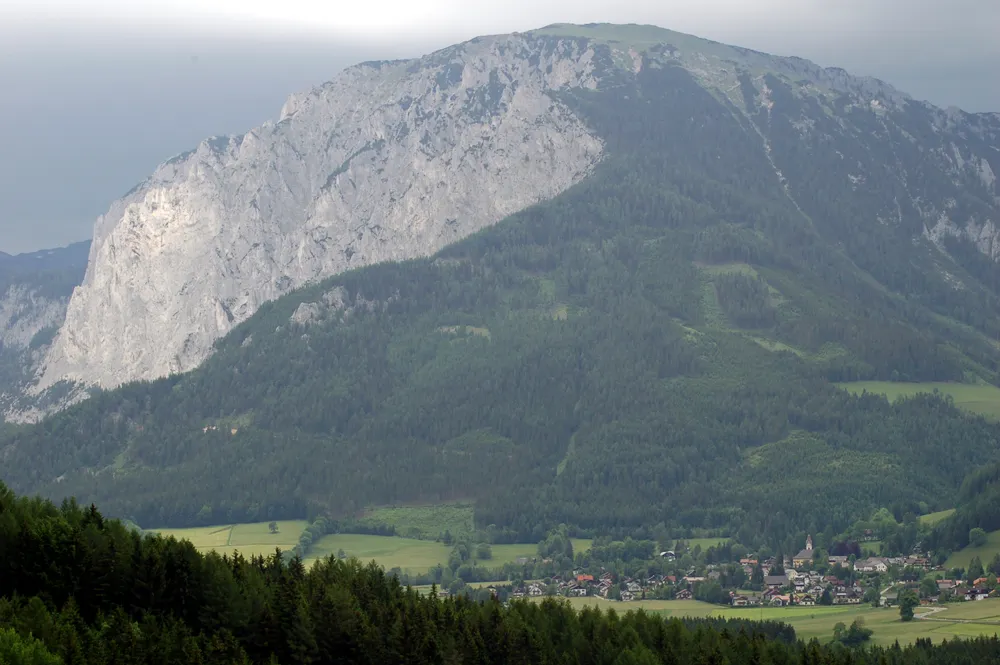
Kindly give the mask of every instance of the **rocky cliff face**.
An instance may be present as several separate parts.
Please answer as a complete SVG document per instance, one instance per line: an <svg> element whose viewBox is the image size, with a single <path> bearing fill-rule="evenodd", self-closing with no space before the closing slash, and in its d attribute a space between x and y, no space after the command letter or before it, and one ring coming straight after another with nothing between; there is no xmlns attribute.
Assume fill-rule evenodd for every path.
<svg viewBox="0 0 1000 665"><path fill-rule="evenodd" d="M37 333L46 328L57 327L63 322L69 299L68 295L50 297L40 293L27 284L11 284L0 299L0 338L5 349L22 349L28 346Z"/></svg>
<svg viewBox="0 0 1000 665"><path fill-rule="evenodd" d="M210 353L214 341L252 314L262 303L308 282L365 264L424 256L534 203L555 196L586 176L603 156L603 142L562 100L561 90L602 88L651 66L681 66L737 116L767 154L775 174L799 209L835 234L843 232L832 213L813 198L816 187L802 167L804 150L825 159L835 195L858 201L863 223L900 225L916 240L945 249L944 238L965 237L994 260L1000 255L999 213L1000 117L939 110L914 101L884 83L792 58L779 58L644 26L552 26L534 33L477 39L413 61L367 63L345 70L331 82L289 99L278 118L239 137L214 138L167 162L98 220L86 278L72 296L64 325L48 355L38 388L43 389L63 379L106 387L191 369Z"/></svg>
<svg viewBox="0 0 1000 665"><path fill-rule="evenodd" d="M87 261L87 250L89 243L83 242L62 248L10 256L0 254L0 414L18 403L22 397L58 328L63 322L72 290L82 281Z"/></svg>
<svg viewBox="0 0 1000 665"><path fill-rule="evenodd" d="M568 86L595 87L593 52L581 44L535 45L518 36L476 40L415 61L371 63L349 68L328 84L288 99L277 122L269 122L240 137L215 138L166 163L98 220L86 278L73 295L63 328L50 353L40 386L44 388L63 378L106 387L191 369L207 356L215 340L252 314L262 303L312 280L371 263L424 256L534 203L555 196L585 176L602 155L602 144L577 117L547 93Z"/></svg>

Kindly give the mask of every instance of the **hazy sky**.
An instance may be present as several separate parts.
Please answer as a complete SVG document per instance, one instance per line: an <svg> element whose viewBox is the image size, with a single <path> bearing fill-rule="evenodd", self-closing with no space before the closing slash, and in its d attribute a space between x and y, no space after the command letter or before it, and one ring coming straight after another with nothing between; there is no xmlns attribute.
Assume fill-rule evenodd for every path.
<svg viewBox="0 0 1000 665"><path fill-rule="evenodd" d="M194 145L205 136L244 131L276 116L286 95L330 79L340 68L361 60L415 56L480 34L527 30L555 22L644 22L777 54L803 56L818 63L878 77L919 98L972 111L1000 111L1000 0L512 0L483 2L451 0L0 0L0 250L11 252L54 246L89 237L95 217L163 160Z"/></svg>

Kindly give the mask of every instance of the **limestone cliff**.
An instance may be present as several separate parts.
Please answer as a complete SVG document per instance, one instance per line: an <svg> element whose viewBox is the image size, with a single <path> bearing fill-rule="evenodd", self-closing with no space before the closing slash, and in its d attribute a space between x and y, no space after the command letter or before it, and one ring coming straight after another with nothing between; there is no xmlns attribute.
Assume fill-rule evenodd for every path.
<svg viewBox="0 0 1000 665"><path fill-rule="evenodd" d="M548 93L566 87L596 87L592 48L576 42L542 42L511 36L475 40L414 61L367 63L347 69L329 83L288 99L277 122L269 122L239 137L214 138L161 165L150 178L112 206L97 222L86 278L73 295L64 325L49 355L39 388L64 379L107 387L193 368L209 354L215 340L250 315L264 302L312 280L371 263L427 255L514 212L558 194L585 176L602 155L602 144L572 112Z"/></svg>
<svg viewBox="0 0 1000 665"><path fill-rule="evenodd" d="M19 404L25 389L32 379L35 371L58 328L62 324L73 288L81 282L86 265L88 242L82 242L63 248L45 250L11 256L0 253L0 414Z"/></svg>

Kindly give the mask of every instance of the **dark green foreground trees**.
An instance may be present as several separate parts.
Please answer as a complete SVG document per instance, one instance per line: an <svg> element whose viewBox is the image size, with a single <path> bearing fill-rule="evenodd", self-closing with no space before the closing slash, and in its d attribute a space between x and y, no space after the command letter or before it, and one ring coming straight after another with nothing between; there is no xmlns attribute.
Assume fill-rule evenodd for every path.
<svg viewBox="0 0 1000 665"><path fill-rule="evenodd" d="M376 566L330 559L306 571L299 560L284 562L280 555L250 560L198 554L188 542L140 535L90 509L67 503L60 507L41 500L19 499L0 485L0 662L20 665L164 663L368 663L569 664L602 665L718 663L765 665L771 663L937 664L994 662L1000 655L1000 640L986 639L935 646L926 641L907 648L851 652L842 646L795 642L793 629L776 622L664 619L654 614L576 611L558 602L476 603L464 598L442 599L403 588Z"/></svg>

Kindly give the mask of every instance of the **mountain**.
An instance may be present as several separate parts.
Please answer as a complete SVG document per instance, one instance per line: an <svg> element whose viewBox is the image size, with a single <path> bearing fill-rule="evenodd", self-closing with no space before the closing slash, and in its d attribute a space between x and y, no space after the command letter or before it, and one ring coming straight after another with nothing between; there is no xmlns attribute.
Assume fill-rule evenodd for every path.
<svg viewBox="0 0 1000 665"><path fill-rule="evenodd" d="M970 242L991 259L998 258L995 156L998 117L940 111L911 100L887 85L795 59L778 58L643 26L554 26L538 32L477 39L413 61L367 63L345 70L331 82L289 99L278 118L241 136L213 138L166 162L97 221L88 275L70 303L66 323L47 358L41 388L65 379L106 388L196 367L211 351L212 343L273 298L312 281L369 263L425 256L516 211L560 193L592 171L606 149L600 136L552 92L595 88L621 73L635 75L654 48L662 60L681 66L741 120L751 139L778 161L771 167L800 206L816 180L837 179L836 195L851 199L839 224L891 224L941 245L955 237ZM830 137L842 139L849 151L822 152L823 163L807 159L806 171L792 174L790 159L804 159ZM786 87L771 88L764 79L778 75Z"/></svg>
<svg viewBox="0 0 1000 665"><path fill-rule="evenodd" d="M191 372L103 391L40 424L0 436L1 478L16 491L93 501L148 528L328 514L346 517L372 504L475 499L475 521L499 540L536 540L560 522L595 533L648 534L650 529L711 529L750 542L784 543L806 531L832 536L881 507L916 513L953 506L968 468L997 458L1000 425L962 412L941 395L926 394L893 403L878 395L853 396L835 384L855 380L998 383L1000 274L994 250L1000 163L1000 116L937 109L873 80L643 26L554 26L530 33L479 39L415 61L361 66L343 75L365 91L385 71L399 74L385 95L412 96L410 81L435 81L431 100L468 99L479 114L479 131L500 132L521 89L551 99L531 125L551 134L556 116L590 157L551 175L559 186L519 198L519 213L463 227L470 237L404 253L415 258L349 270L243 312L201 365ZM147 256L115 245L119 236L165 248L185 219L163 218L133 201L116 227L116 214L103 218L86 279L73 301L106 298L109 339L129 358L129 332L114 322L146 288L126 273L95 286L103 268L119 261L141 275ZM242 174L231 181L191 163L168 210L200 205L196 188L239 192ZM331 171L339 197L361 173L400 172L394 192L423 181L392 158L380 166ZM213 280L211 262L182 289L167 272L184 265L180 253L157 279L173 285L172 303L196 292L191 308L212 300L194 285ZM258 203L288 197L297 166L257 181ZM429 193L409 217L421 234L443 222ZM471 205L490 178L457 174L452 185ZM77 325L73 302L50 359L65 356ZM469 73L494 82L493 92L463 92ZM510 147L480 153L483 164L509 164ZM439 120L445 137L468 124L454 113ZM304 132L309 103L284 121ZM404 148L390 139L363 159ZM151 335L165 318L134 321ZM329 140L317 119L310 144ZM373 108L354 112L381 127ZM537 175L523 144L517 158Z"/></svg>
<svg viewBox="0 0 1000 665"><path fill-rule="evenodd" d="M31 383L36 369L63 320L72 291L83 279L90 243L86 241L65 247L15 255L0 253L0 407L4 411L13 407L23 409L28 406L22 403L25 388Z"/></svg>

